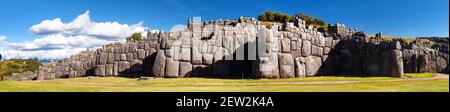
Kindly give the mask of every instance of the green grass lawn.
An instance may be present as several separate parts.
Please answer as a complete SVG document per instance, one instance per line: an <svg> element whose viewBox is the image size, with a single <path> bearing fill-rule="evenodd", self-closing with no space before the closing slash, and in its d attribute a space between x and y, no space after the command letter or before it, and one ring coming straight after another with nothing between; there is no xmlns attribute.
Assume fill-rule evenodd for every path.
<svg viewBox="0 0 450 112"><path fill-rule="evenodd" d="M411 74L407 74L403 75L406 77L413 78L428 78L436 76L435 74L431 73L413 73Z"/></svg>
<svg viewBox="0 0 450 112"><path fill-rule="evenodd" d="M160 78L152 80L142 81L138 81L136 79L112 77L96 78L85 78L63 79L40 81L28 81L24 82L12 81L0 81L0 92L304 92L302 91L311 92L449 92L449 79L421 80L411 80L388 77L335 77L325 76L323 77L300 78L286 79L270 79L252 80L230 79L216 79L194 78L166 79ZM297 83L312 82L318 82L316 81L325 82L348 81L364 81L360 82L341 84L299 84ZM411 77L430 77L430 74L411 74ZM381 81L379 82L363 82L365 81Z"/></svg>

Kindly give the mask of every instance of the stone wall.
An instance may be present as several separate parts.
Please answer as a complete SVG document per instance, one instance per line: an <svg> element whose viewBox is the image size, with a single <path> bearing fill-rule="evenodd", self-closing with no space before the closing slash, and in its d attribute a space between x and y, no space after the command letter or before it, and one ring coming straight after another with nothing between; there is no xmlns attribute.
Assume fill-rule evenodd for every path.
<svg viewBox="0 0 450 112"><path fill-rule="evenodd" d="M402 45L406 47L403 50L404 58L403 56L404 62L404 64L405 72L410 73L418 73L429 72L436 73L434 72L445 73L449 74L449 65L448 67L449 59L449 46L448 42L449 42L448 38L420 38L416 41L412 42L402 42ZM432 41L426 42L419 42L420 39L428 39Z"/></svg>
<svg viewBox="0 0 450 112"><path fill-rule="evenodd" d="M388 41L382 41L378 44L371 43L366 35L353 29L347 28L342 24L330 25L327 32L305 25L305 21L298 19L292 23L276 23L269 27L262 25L255 18L241 18L237 21L223 20L204 22L197 22L189 21L188 28L182 31L149 33L144 41L108 44L94 51L86 51L54 64L43 66L37 73L37 79L42 80L58 78L67 78L89 76L99 76L103 77L114 76L132 77L151 76L169 78L198 77L241 78L280 78L311 77L321 75L360 75L401 77L404 72L441 72L447 70L448 54L435 49L421 45L420 49L409 47L407 43L398 40Z"/></svg>

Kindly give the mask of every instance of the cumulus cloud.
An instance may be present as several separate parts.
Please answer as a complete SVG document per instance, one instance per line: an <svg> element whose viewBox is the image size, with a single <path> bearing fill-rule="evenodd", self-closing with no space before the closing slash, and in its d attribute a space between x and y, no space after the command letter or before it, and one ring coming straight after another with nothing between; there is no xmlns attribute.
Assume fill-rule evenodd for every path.
<svg viewBox="0 0 450 112"><path fill-rule="evenodd" d="M80 48L90 48L98 46L101 46L105 44L114 42L115 41L110 41L98 39L90 36L81 35L75 36L67 36L67 37L61 34L53 34L42 38L38 38L32 41L28 41L17 43L7 43L7 47L16 50L28 51L41 50L63 49Z"/></svg>
<svg viewBox="0 0 450 112"><path fill-rule="evenodd" d="M80 15L73 20L65 24L60 18L45 20L38 24L31 26L29 29L32 33L43 36L30 41L18 42L11 42L5 41L7 37L0 35L0 54L2 54L5 59L22 58L57 59L62 59L78 53L87 49L91 49L93 50L107 44L117 42L122 42L129 36L136 32L140 32L144 37L149 29L149 28L143 26L143 22L131 25L115 22L96 22L91 20L89 11L87 11Z"/></svg>
<svg viewBox="0 0 450 112"><path fill-rule="evenodd" d="M34 25L29 29L32 33L42 35L56 34L61 33L59 34L78 35L83 35L92 36L99 39L114 40L120 40L124 39L129 36L133 33L138 32L142 33L145 37L146 30L149 28L143 26L143 22L132 25L125 24L121 24L117 22L96 22L91 20L89 11L87 11L80 15L72 21L68 23L63 23L60 18L58 18L51 20L45 20L38 24Z"/></svg>
<svg viewBox="0 0 450 112"><path fill-rule="evenodd" d="M80 35L76 36L66 36L62 34L53 34L40 38L34 39L33 41L17 42L4 42L0 49L0 53L4 55L6 59L17 58L32 58L36 57L40 59L61 59L78 53L87 49L94 49L106 44L115 42L117 41L111 41L98 39L91 36Z"/></svg>
<svg viewBox="0 0 450 112"><path fill-rule="evenodd" d="M41 59L60 59L71 56L86 50L86 48L75 48L71 49L59 49L47 50L29 51L12 50L8 50L0 51L0 54L2 54L3 58L8 59L17 59L15 58L24 59L38 58Z"/></svg>

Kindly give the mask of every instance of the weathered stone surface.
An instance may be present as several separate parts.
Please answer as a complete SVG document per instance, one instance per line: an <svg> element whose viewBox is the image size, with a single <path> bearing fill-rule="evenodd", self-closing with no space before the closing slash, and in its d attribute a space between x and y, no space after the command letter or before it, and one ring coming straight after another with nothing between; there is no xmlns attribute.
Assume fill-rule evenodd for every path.
<svg viewBox="0 0 450 112"><path fill-rule="evenodd" d="M108 53L108 58L107 63L110 64L114 64L115 60L115 56L114 58L115 54L112 53Z"/></svg>
<svg viewBox="0 0 450 112"><path fill-rule="evenodd" d="M447 63L445 58L439 56L439 58L438 56L436 63L437 61L437 72L445 73L448 72L448 63ZM446 69L447 67L447 71Z"/></svg>
<svg viewBox="0 0 450 112"><path fill-rule="evenodd" d="M179 67L180 69L179 62L177 61L173 61L173 59L171 58L167 58L166 61L165 69L165 73L164 77L167 78L178 78L179 74Z"/></svg>
<svg viewBox="0 0 450 112"><path fill-rule="evenodd" d="M120 61L119 64L119 72L123 72L129 70L130 68L130 63L127 61Z"/></svg>
<svg viewBox="0 0 450 112"><path fill-rule="evenodd" d="M163 50L159 50L157 55L155 61L153 68L153 75L157 77L164 77L165 66L166 62L165 63L166 59L165 54Z"/></svg>
<svg viewBox="0 0 450 112"><path fill-rule="evenodd" d="M268 57L260 57L259 71L259 77L264 78L280 78L279 71L278 55L276 54L272 54Z"/></svg>
<svg viewBox="0 0 450 112"><path fill-rule="evenodd" d="M114 54L115 61L120 61L121 59L121 55L119 54Z"/></svg>
<svg viewBox="0 0 450 112"><path fill-rule="evenodd" d="M142 60L146 58L146 54L144 53L146 53L144 49L138 49L137 52L139 61L140 60Z"/></svg>
<svg viewBox="0 0 450 112"><path fill-rule="evenodd" d="M191 49L189 48L182 48L181 50L180 61L189 62L191 61Z"/></svg>
<svg viewBox="0 0 450 112"><path fill-rule="evenodd" d="M127 59L127 55L125 54L120 54L120 60L122 61L126 61Z"/></svg>
<svg viewBox="0 0 450 112"><path fill-rule="evenodd" d="M317 56L321 57L322 56L324 51L323 52L323 48L313 45L312 47L312 51L311 55Z"/></svg>
<svg viewBox="0 0 450 112"><path fill-rule="evenodd" d="M383 52L382 68L382 72L380 72L384 75L394 77L402 77L403 75L403 59L402 52L399 50L388 50Z"/></svg>
<svg viewBox="0 0 450 112"><path fill-rule="evenodd" d="M192 49L192 64L198 64L196 65L201 64L202 64L202 55L199 49L197 48L199 47L193 46Z"/></svg>
<svg viewBox="0 0 450 112"><path fill-rule="evenodd" d="M214 62L214 55L210 54L203 54L203 64L210 65L212 65Z"/></svg>
<svg viewBox="0 0 450 112"><path fill-rule="evenodd" d="M101 65L107 64L108 57L108 53L104 52L101 52L99 56L99 64L103 64Z"/></svg>
<svg viewBox="0 0 450 112"><path fill-rule="evenodd" d="M113 72L114 68L113 64L109 64L105 66L105 76L113 76L114 75Z"/></svg>
<svg viewBox="0 0 450 112"><path fill-rule="evenodd" d="M306 57L311 55L311 51L312 47L311 49L312 46L310 41L303 41L302 50L302 56Z"/></svg>
<svg viewBox="0 0 450 112"><path fill-rule="evenodd" d="M105 69L105 65L97 65L95 71L95 75L98 76L102 76L102 77L106 76Z"/></svg>
<svg viewBox="0 0 450 112"><path fill-rule="evenodd" d="M292 55L288 54L282 54L280 57L279 65L280 67L280 77L283 78L291 78L295 77L294 63L294 59L293 59Z"/></svg>
<svg viewBox="0 0 450 112"><path fill-rule="evenodd" d="M281 42L282 52L285 53L290 53L291 51L291 40L288 38L284 38Z"/></svg>
<svg viewBox="0 0 450 112"><path fill-rule="evenodd" d="M304 58L302 57L298 58L295 58L295 76L298 77L303 78L301 77L306 77L306 69L305 65L306 67L305 62L306 62Z"/></svg>
<svg viewBox="0 0 450 112"><path fill-rule="evenodd" d="M126 55L127 61L129 61L130 62L134 60L134 54L133 53L129 53Z"/></svg>
<svg viewBox="0 0 450 112"><path fill-rule="evenodd" d="M305 65L306 69L306 73L308 77L316 76L321 65L321 61L322 61L320 57L310 56L311 57L306 57L305 59L306 63Z"/></svg>
<svg viewBox="0 0 450 112"><path fill-rule="evenodd" d="M301 52L298 48L298 50L294 51L291 52L292 56L295 57L301 57L302 55L301 56Z"/></svg>
<svg viewBox="0 0 450 112"><path fill-rule="evenodd" d="M180 78L187 77L189 76L189 72L193 71L192 70L192 64L189 62L180 62L179 65L180 63L179 67L180 65L179 72L180 70L179 75Z"/></svg>
<svg viewBox="0 0 450 112"><path fill-rule="evenodd" d="M119 61L116 61L113 66L113 76L119 76Z"/></svg>

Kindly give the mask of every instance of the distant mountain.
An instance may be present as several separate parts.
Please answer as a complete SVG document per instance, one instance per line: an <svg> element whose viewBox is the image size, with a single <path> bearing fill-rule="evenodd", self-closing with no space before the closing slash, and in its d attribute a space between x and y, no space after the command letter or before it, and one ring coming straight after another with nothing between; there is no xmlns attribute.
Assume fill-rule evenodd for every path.
<svg viewBox="0 0 450 112"><path fill-rule="evenodd" d="M54 63L59 61L61 59L39 59L39 62L44 63Z"/></svg>

